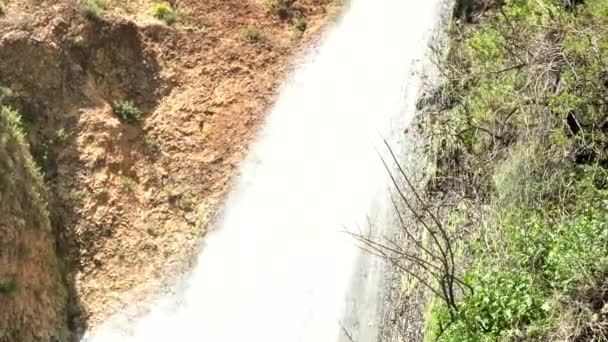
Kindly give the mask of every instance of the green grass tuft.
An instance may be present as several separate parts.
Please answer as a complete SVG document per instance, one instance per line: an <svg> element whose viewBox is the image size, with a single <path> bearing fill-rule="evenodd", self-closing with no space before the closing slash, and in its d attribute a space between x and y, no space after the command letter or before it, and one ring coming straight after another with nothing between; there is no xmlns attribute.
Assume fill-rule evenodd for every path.
<svg viewBox="0 0 608 342"><path fill-rule="evenodd" d="M79 10L82 16L88 19L98 19L107 8L108 4L108 0L80 0L80 6Z"/></svg>
<svg viewBox="0 0 608 342"><path fill-rule="evenodd" d="M263 37L263 33L258 27L254 26L247 26L247 27L243 29L241 33L243 37L247 40L254 42L260 41Z"/></svg>
<svg viewBox="0 0 608 342"><path fill-rule="evenodd" d="M158 19L163 21L168 25L172 25L180 21L181 17L180 13L171 6L171 4L165 1L156 1L152 6L150 10L153 16Z"/></svg>
<svg viewBox="0 0 608 342"><path fill-rule="evenodd" d="M133 101L118 100L114 102L113 106L113 110L114 114L118 116L123 122L130 123L136 123L140 118L142 113L140 109L136 105Z"/></svg>
<svg viewBox="0 0 608 342"><path fill-rule="evenodd" d="M11 281L7 282L0 282L0 294L9 294L15 292L17 289L17 283L14 281Z"/></svg>

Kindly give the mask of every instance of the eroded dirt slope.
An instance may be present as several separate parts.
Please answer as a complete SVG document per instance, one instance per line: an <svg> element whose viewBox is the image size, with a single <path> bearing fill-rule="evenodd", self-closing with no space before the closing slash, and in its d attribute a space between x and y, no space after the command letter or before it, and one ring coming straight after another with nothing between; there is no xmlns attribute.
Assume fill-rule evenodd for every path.
<svg viewBox="0 0 608 342"><path fill-rule="evenodd" d="M143 299L172 278L171 274L189 269L201 239L218 211L236 168L273 98L293 59L334 15L337 9L336 0L299 0L288 6L291 13L286 16L270 9L266 3L253 0L184 0L171 3L183 15L179 23L169 26L153 18L150 13L151 1L112 0L98 18L85 19L76 0L8 0L0 19L0 83L11 88L15 95L8 101L23 114L32 153L45 172L52 222L58 236L58 243L68 264L67 281L75 288L69 316L71 328L78 330L96 325L129 302ZM135 124L123 122L113 113L112 103L117 100L131 100L143 111L142 118ZM294 36L294 15L306 18L306 32L300 40Z"/></svg>

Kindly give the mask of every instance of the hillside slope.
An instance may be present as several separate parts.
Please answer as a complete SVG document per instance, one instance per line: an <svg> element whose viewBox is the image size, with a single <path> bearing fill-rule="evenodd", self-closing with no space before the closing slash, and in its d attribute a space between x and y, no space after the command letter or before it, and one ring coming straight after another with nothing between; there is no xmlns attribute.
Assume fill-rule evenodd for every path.
<svg viewBox="0 0 608 342"><path fill-rule="evenodd" d="M30 154L21 125L21 119L18 113L2 105L3 98L9 93L4 87L0 90L0 266L0 342L27 341L65 341L68 335L67 326L67 289L62 278L62 266L56 254L55 235L51 228L42 177Z"/></svg>
<svg viewBox="0 0 608 342"><path fill-rule="evenodd" d="M174 275L189 269L203 236L210 226L230 185L230 181L294 57L314 41L321 28L336 15L338 6L334 0L262 1L213 0L205 1L186 0L163 3L144 0L135 1L67 0L2 0L0 15L0 83L12 89L14 94L7 102L22 114L27 141L35 161L43 170L52 226L57 234L57 243L66 263L66 280L70 288L69 325L79 333L97 324L130 303L140 301L170 282ZM19 243L9 238L5 243Z"/></svg>
<svg viewBox="0 0 608 342"><path fill-rule="evenodd" d="M391 317L395 332L390 340L407 341L414 337L432 341L608 341L608 2L601 0L459 0L455 7L447 52L436 48L435 55L441 78L440 85L421 98L418 104L422 111L417 130L430 162L425 175L400 173L398 186L406 190L396 201L404 203L403 216L413 220L400 226L404 240L385 249L391 261L401 273L402 301ZM423 187L410 182L406 179L425 178Z"/></svg>
<svg viewBox="0 0 608 342"><path fill-rule="evenodd" d="M440 67L446 80L428 108L427 132L432 132L430 151L436 162L435 174L429 185L429 194L448 209L443 209L442 229L451 234L450 242L430 243L434 247L453 251L455 272L440 271L445 277L431 283L437 290L427 320L427 339L445 341L541 340L546 341L608 341L608 78L608 3L601 0L575 1L548 0L536 1L512 0L508 1L462 1L457 11L450 53Z"/></svg>

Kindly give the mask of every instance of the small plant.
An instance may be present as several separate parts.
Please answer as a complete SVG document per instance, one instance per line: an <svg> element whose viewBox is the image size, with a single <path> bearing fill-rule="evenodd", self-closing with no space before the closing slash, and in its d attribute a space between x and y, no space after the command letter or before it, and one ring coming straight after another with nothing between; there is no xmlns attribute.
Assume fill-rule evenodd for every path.
<svg viewBox="0 0 608 342"><path fill-rule="evenodd" d="M0 0L0 16L4 15L6 12L6 4L4 0Z"/></svg>
<svg viewBox="0 0 608 342"><path fill-rule="evenodd" d="M17 290L17 283L14 281L10 281L8 282L0 282L0 294L9 294Z"/></svg>
<svg viewBox="0 0 608 342"><path fill-rule="evenodd" d="M82 201L87 198L87 191L86 191L82 189L75 189L75 188L70 191L70 198L75 201Z"/></svg>
<svg viewBox="0 0 608 342"><path fill-rule="evenodd" d="M4 99L9 98L13 95L13 93L11 89L7 87L1 86L0 87L0 105ZM0 0L0 4L1 2L1 0Z"/></svg>
<svg viewBox="0 0 608 342"><path fill-rule="evenodd" d="M151 12L154 17L164 22L168 25L171 25L179 21L181 17L180 13L173 8L169 2L163 1L156 1L151 8Z"/></svg>
<svg viewBox="0 0 608 342"><path fill-rule="evenodd" d="M38 166L41 170L45 170L47 168L49 159L49 140L44 138L40 141L31 145L31 153L34 160Z"/></svg>
<svg viewBox="0 0 608 342"><path fill-rule="evenodd" d="M303 37L308 25L306 18L302 17L299 17L294 20L292 27L293 37L296 39L300 39Z"/></svg>
<svg viewBox="0 0 608 342"><path fill-rule="evenodd" d="M68 136L68 133L66 129L64 128L59 128L55 133L55 135L53 141L57 143L64 143Z"/></svg>
<svg viewBox="0 0 608 342"><path fill-rule="evenodd" d="M81 0L80 5L80 12L85 18L90 19L95 19L100 17L103 11L107 9L107 0Z"/></svg>
<svg viewBox="0 0 608 342"><path fill-rule="evenodd" d="M141 114L141 110L137 107L133 101L118 100L114 102L113 106L113 110L114 114L118 116L122 121L129 123L133 123L137 122L140 118Z"/></svg>
<svg viewBox="0 0 608 342"><path fill-rule="evenodd" d="M93 231L90 226L89 226L85 224L80 224L82 225L79 225L75 228L75 232L78 237L85 239L91 236L92 236Z"/></svg>
<svg viewBox="0 0 608 342"><path fill-rule="evenodd" d="M158 223L154 223L149 225L146 227L146 232L152 237L157 237L161 235L162 235L162 228Z"/></svg>
<svg viewBox="0 0 608 342"><path fill-rule="evenodd" d="M134 179L128 176L122 176L121 179L123 187L129 191L130 192L135 192L137 185L137 184Z"/></svg>
<svg viewBox="0 0 608 342"><path fill-rule="evenodd" d="M192 211L193 210L195 206L195 202L194 198L190 195L186 193L182 195L179 201L179 206L184 210L188 211Z"/></svg>
<svg viewBox="0 0 608 342"><path fill-rule="evenodd" d="M279 17L281 20L286 20L293 16L295 0L264 0L264 7L271 13Z"/></svg>
<svg viewBox="0 0 608 342"><path fill-rule="evenodd" d="M258 27L254 26L249 26L242 30L242 36L246 39L250 41L257 41L261 40L263 36L262 32Z"/></svg>

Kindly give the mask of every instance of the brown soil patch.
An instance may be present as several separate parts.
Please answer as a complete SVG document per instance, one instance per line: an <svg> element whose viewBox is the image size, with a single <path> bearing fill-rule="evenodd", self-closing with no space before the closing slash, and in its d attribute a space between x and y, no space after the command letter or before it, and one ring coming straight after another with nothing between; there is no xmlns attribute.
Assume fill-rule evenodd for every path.
<svg viewBox="0 0 608 342"><path fill-rule="evenodd" d="M24 114L34 156L45 168L53 223L59 237L59 242L72 266L68 279L74 286L71 323L75 329L98 324L124 305L125 299L141 300L158 289L176 273L188 269L200 243L229 188L230 181L287 70L292 56L311 40L336 9L336 0L298 0L299 11L305 13L309 25L303 40L292 38L292 24L269 12L264 4L251 0L176 0L172 4L186 14L181 22L169 28L149 15L150 0L115 0L99 19L87 20L80 15L75 0L8 0L4 15L0 17L0 83L11 87L16 95L10 103ZM117 99L131 99L143 110L143 117L137 125L121 122L113 113L111 105ZM247 39L242 31L253 25L263 33L258 40Z"/></svg>

